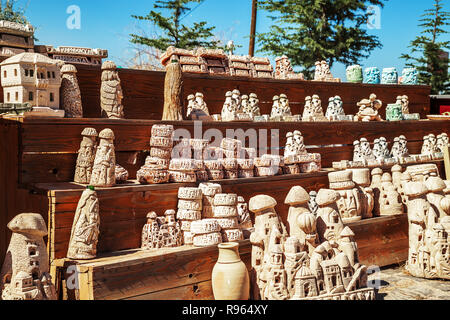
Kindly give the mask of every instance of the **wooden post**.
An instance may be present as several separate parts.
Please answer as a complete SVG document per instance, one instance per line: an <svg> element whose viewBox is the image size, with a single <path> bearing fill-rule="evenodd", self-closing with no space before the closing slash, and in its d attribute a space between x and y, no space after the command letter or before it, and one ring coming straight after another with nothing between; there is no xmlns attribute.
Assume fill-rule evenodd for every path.
<svg viewBox="0 0 450 320"><path fill-rule="evenodd" d="M444 148L444 160L446 176L446 180L450 180L450 146L448 146Z"/></svg>
<svg viewBox="0 0 450 320"><path fill-rule="evenodd" d="M181 66L178 61L173 60L167 67L164 90L164 108L162 120L165 121L183 121L183 116L182 91L183 87L182 71Z"/></svg>
<svg viewBox="0 0 450 320"><path fill-rule="evenodd" d="M253 57L255 52L255 39L256 33L257 13L257 0L252 0L252 11L251 30L250 35L249 54L252 58Z"/></svg>

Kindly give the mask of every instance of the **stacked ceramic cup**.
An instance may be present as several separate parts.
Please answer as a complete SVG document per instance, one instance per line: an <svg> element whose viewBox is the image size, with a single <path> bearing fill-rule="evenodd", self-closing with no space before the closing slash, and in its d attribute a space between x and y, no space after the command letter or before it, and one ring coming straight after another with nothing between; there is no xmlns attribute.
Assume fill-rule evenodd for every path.
<svg viewBox="0 0 450 320"><path fill-rule="evenodd" d="M270 155L266 154L259 158L255 158L254 162L256 169L256 175L259 177L274 176L279 174L283 174L283 170L282 168L284 165L284 161L282 156Z"/></svg>
<svg viewBox="0 0 450 320"><path fill-rule="evenodd" d="M220 180L224 179L224 174L223 165L221 159L223 159L223 152L221 148L215 147L206 147L204 155L204 165L205 165L209 180Z"/></svg>
<svg viewBox="0 0 450 320"><path fill-rule="evenodd" d="M216 219L205 219L197 221L191 223L191 232L193 236L193 245L197 247L202 247L215 246L222 243L222 239L221 228Z"/></svg>
<svg viewBox="0 0 450 320"><path fill-rule="evenodd" d="M217 184L209 183L201 183L199 186L202 192L203 196L203 201L202 218L206 219L214 217L214 213L213 209L214 205L214 198L216 194L218 194L222 193L222 189L221 185Z"/></svg>
<svg viewBox="0 0 450 320"><path fill-rule="evenodd" d="M204 152L207 147L209 143L209 141L208 140L198 139L189 139L189 144L191 148L196 170L195 171L198 183L199 182L205 182L209 180L208 173L205 166L204 161Z"/></svg>
<svg viewBox="0 0 450 320"><path fill-rule="evenodd" d="M140 183L158 184L169 182L169 171L168 173L169 163L171 158L173 145L173 138L174 128L170 125L153 125L151 133L150 148L150 155L146 160L145 164L137 173L137 178Z"/></svg>
<svg viewBox="0 0 450 320"><path fill-rule="evenodd" d="M214 198L214 218L216 219L222 230L222 236L224 242L229 242L240 241L244 239L242 231L239 226L237 204L238 206L238 196L235 194L216 194Z"/></svg>
<svg viewBox="0 0 450 320"><path fill-rule="evenodd" d="M178 195L178 206L177 219L181 221L181 229L183 233L184 243L186 245L193 245L193 235L191 231L191 226L194 221L199 221L202 217L202 190L198 188L179 188Z"/></svg>

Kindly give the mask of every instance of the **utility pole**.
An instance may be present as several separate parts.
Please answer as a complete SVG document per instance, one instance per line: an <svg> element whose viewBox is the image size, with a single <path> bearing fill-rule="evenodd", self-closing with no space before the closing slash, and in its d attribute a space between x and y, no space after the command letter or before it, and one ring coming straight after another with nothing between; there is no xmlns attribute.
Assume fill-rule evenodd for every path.
<svg viewBox="0 0 450 320"><path fill-rule="evenodd" d="M252 11L251 30L250 35L249 54L252 58L253 57L255 52L255 39L256 33L257 13L257 0L252 0Z"/></svg>

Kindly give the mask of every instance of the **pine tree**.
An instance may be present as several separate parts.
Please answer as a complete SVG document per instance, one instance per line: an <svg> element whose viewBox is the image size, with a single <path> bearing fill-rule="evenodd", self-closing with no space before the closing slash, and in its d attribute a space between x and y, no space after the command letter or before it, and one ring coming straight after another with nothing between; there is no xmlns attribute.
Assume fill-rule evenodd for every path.
<svg viewBox="0 0 450 320"><path fill-rule="evenodd" d="M23 24L28 24L28 20L26 18L24 14L25 13L25 9L21 8L16 8L16 0L8 0L4 1L0 0L0 20L4 20Z"/></svg>
<svg viewBox="0 0 450 320"><path fill-rule="evenodd" d="M407 46L411 49L411 54L404 54L400 57L408 61L407 66L417 68L419 75L419 83L432 86L432 94L450 93L450 76L448 72L449 64L449 60L445 55L444 49L450 50L450 41L438 41L438 37L450 33L443 28L450 25L450 12L443 11L442 0L436 0L432 9L425 10L419 25L423 30L420 35Z"/></svg>
<svg viewBox="0 0 450 320"><path fill-rule="evenodd" d="M196 47L217 48L220 42L212 40L214 27L208 27L206 21L198 22L194 22L192 27L182 24L182 19L193 10L189 5L191 3L201 3L205 0L157 0L154 6L155 9L166 9L170 11L170 16L166 17L160 12L151 11L147 16L139 16L133 15L132 17L141 21L149 21L156 25L164 34L162 37L154 38L150 38L134 34L130 34L131 38L130 42L135 44L148 46L154 48L164 51L170 46L174 46L178 48L188 49L192 49Z"/></svg>
<svg viewBox="0 0 450 320"><path fill-rule="evenodd" d="M269 32L257 34L257 41L261 48L258 52L266 52L276 56L287 55L293 65L303 67L303 73L310 78L316 61L325 60L329 62L330 68L336 61L348 65L355 64L362 59L367 58L372 50L383 47L377 37L369 35L362 27L367 24L370 14L366 12L369 4L383 6L383 0L262 0L259 5L263 9L273 14L270 18L274 21Z"/></svg>

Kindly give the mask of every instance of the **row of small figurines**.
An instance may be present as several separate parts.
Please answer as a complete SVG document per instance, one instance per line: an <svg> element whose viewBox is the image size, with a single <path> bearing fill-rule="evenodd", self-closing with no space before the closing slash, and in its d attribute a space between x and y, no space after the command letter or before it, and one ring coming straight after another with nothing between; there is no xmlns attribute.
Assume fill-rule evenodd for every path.
<svg viewBox="0 0 450 320"><path fill-rule="evenodd" d="M259 122L268 121L376 121L382 121L379 110L383 105L381 101L376 99L376 95L372 94L369 99L363 99L357 104L360 109L356 116L346 115L343 106L343 100L338 96L330 98L328 108L324 114L321 100L318 95L309 96L305 98L305 105L303 115L293 115L289 103L288 97L284 94L273 98L272 110L270 115L261 115L258 96L254 93L247 95L242 95L238 89L226 93L226 99L222 111L220 115L212 115L212 119L216 121L255 121ZM387 108L387 121L420 120L420 114L410 114L409 109L409 101L408 96L398 96L395 104L389 104ZM202 119L202 116L210 116L208 108L202 93L199 92L188 96L187 119Z"/></svg>
<svg viewBox="0 0 450 320"><path fill-rule="evenodd" d="M411 164L428 162L434 160L441 160L444 156L444 150L449 144L449 139L447 133L443 133L437 137L433 134L424 137L424 142L421 150L421 154L417 155L411 155L408 149L406 137L403 135L394 139L391 150L388 147L389 144L386 138L382 137L375 139L372 150L370 142L366 138L362 138L354 142L353 161L345 160L333 163L333 168L338 169L343 169L369 167L373 167L385 165L406 164Z"/></svg>

